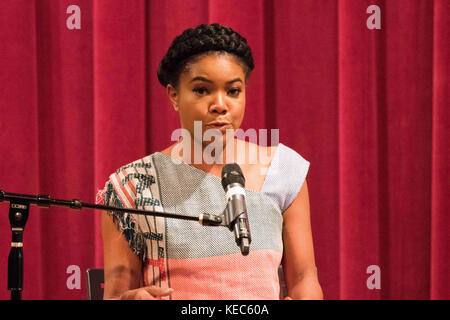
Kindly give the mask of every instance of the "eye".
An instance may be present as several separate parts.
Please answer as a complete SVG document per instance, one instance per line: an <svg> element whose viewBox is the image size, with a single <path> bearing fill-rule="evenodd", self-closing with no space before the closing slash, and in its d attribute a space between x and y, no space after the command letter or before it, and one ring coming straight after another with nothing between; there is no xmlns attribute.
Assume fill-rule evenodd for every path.
<svg viewBox="0 0 450 320"><path fill-rule="evenodd" d="M198 87L200 88L194 88L193 91L194 92L198 94L199 95L204 95L209 92L208 91L207 89L203 87Z"/></svg>
<svg viewBox="0 0 450 320"><path fill-rule="evenodd" d="M239 96L239 95L242 90L241 88L234 88L230 90L229 89L229 94L232 96L236 97Z"/></svg>

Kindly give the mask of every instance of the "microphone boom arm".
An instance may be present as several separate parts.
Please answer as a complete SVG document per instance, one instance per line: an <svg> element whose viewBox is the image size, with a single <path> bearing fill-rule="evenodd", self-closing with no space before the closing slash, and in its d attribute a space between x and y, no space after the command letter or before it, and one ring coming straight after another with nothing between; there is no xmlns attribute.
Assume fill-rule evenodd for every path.
<svg viewBox="0 0 450 320"><path fill-rule="evenodd" d="M174 213L152 210L145 210L130 208L116 207L97 204L86 203L78 199L67 200L61 199L54 199L47 195L32 195L12 193L8 193L0 190L0 202L4 201L8 201L12 203L23 203L34 204L38 206L47 208L51 206L62 206L80 210L83 208L88 208L120 212L126 212L143 215L151 216L172 218L185 220L198 221L203 225L214 226L224 226L228 227L223 215L220 216L211 214L200 214L199 216L183 215Z"/></svg>

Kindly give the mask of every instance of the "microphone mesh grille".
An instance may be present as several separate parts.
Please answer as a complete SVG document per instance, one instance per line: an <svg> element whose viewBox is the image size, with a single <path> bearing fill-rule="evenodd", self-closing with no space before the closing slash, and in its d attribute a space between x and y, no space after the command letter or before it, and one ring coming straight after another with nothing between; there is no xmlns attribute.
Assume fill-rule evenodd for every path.
<svg viewBox="0 0 450 320"><path fill-rule="evenodd" d="M234 183L238 183L242 185L244 188L245 184L245 179L243 175L242 171L239 165L235 163L230 163L225 165L222 169L222 180L221 178L222 185L225 190L228 185Z"/></svg>

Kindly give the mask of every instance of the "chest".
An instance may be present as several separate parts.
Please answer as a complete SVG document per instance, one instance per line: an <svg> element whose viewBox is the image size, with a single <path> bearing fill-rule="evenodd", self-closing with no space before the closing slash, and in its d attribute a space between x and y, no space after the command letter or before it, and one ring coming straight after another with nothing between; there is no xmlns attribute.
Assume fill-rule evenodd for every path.
<svg viewBox="0 0 450 320"><path fill-rule="evenodd" d="M245 188L256 192L260 192L264 183L268 170L270 166L269 165L263 166L265 165L255 164L253 165L240 165L243 174L245 179ZM215 168L210 170L206 172L211 174L221 179L221 168Z"/></svg>

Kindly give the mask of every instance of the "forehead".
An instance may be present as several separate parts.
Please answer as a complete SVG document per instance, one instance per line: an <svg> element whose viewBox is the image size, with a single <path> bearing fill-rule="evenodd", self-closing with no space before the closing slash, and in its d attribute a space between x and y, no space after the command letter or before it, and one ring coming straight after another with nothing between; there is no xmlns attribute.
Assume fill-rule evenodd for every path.
<svg viewBox="0 0 450 320"><path fill-rule="evenodd" d="M222 80L227 81L231 78L241 77L244 82L244 71L242 66L240 63L238 58L231 54L225 53L213 52L215 53L203 54L193 59L186 66L184 70L180 75L180 80L188 81L193 78L199 76L204 76L214 81L215 80L220 81Z"/></svg>

